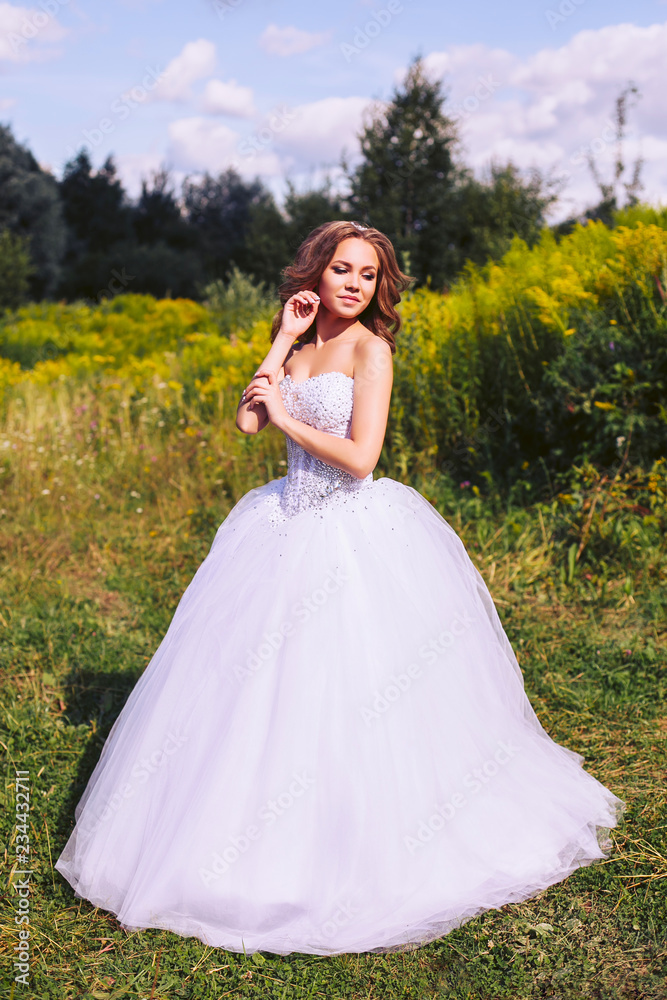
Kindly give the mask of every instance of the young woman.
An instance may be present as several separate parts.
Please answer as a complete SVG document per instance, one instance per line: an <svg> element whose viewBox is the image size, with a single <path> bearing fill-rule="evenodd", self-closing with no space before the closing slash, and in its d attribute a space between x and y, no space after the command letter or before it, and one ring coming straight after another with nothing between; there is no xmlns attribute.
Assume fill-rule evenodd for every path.
<svg viewBox="0 0 667 1000"><path fill-rule="evenodd" d="M335 221L311 232L288 269L268 355L244 392L236 414L239 430L253 435L271 422L287 435L288 475L247 492L220 526L208 554L181 598L167 632L116 722L76 812L76 826L56 866L81 896L114 913L126 928L163 927L232 951L327 954L413 948L436 938L486 910L529 898L604 856L625 804L584 769L582 756L555 743L542 728L525 694L522 675L483 581L452 528L417 491L392 479L371 476L382 447L390 400L394 338L401 324L394 308L407 284L388 239L375 229Z"/></svg>

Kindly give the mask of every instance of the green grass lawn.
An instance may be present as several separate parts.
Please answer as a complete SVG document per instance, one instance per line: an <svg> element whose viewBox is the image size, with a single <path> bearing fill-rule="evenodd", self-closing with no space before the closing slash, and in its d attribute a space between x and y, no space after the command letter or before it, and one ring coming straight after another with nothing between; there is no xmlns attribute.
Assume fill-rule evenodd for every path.
<svg viewBox="0 0 667 1000"><path fill-rule="evenodd" d="M207 552L218 525L242 491L281 473L282 442L232 443L232 431L200 444L180 429L149 463L130 438L112 467L74 459L49 467L43 443L54 428L47 424L28 441L18 426L4 430L26 455L2 466L0 501L0 647L3 780L2 838L7 870L2 899L2 997L71 998L350 998L445 998L475 1000L502 998L664 998L667 994L667 814L664 525L660 517L612 492L601 503L599 481L554 504L512 510L421 477L413 481L458 530L488 583L524 673L527 693L544 727L555 740L584 755L587 769L628 804L608 861L582 869L530 901L481 915L438 941L415 951L323 957L261 953L247 958L157 929L129 934L108 914L74 898L71 888L52 867L72 828L74 810L113 722L165 632L182 593ZM16 899L8 875L16 857L14 776L29 770L31 803L28 823L32 865L30 987L13 983Z"/></svg>

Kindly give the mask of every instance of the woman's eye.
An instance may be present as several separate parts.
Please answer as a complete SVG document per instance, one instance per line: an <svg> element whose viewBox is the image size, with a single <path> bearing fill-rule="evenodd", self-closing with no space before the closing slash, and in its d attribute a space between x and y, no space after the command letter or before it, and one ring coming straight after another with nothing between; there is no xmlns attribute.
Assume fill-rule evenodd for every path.
<svg viewBox="0 0 667 1000"><path fill-rule="evenodd" d="M336 274L344 274L348 273L347 268L339 266L333 266L332 269ZM364 274L363 277L370 281L374 280L375 276L374 274Z"/></svg>

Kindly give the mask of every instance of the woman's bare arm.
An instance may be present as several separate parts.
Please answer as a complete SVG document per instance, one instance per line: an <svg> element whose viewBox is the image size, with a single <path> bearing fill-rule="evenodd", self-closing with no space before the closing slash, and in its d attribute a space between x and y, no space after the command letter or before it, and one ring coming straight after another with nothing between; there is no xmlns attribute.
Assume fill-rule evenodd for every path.
<svg viewBox="0 0 667 1000"><path fill-rule="evenodd" d="M267 387L269 383L269 372L279 379L284 373L284 363L297 337L306 331L317 315L319 304L319 296L311 290L303 290L290 297L284 305L281 326L264 360L247 388L237 408L236 427L245 434L256 434L268 424L270 419L265 404L261 401L252 397L244 398L251 388L261 385Z"/></svg>
<svg viewBox="0 0 667 1000"><path fill-rule="evenodd" d="M243 396L237 408L236 425L239 430L247 434L256 434L269 424L268 414L264 403L252 399L244 401ZM279 379L284 375L284 362L292 347L295 338L280 331L277 335L268 353L257 371L273 371ZM254 376L249 385L260 384L268 385L268 376L263 376L259 378Z"/></svg>

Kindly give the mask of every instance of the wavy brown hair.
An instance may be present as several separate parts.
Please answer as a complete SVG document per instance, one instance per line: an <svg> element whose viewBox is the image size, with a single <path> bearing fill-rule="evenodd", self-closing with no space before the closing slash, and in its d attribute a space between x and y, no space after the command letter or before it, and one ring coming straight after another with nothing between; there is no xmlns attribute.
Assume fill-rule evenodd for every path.
<svg viewBox="0 0 667 1000"><path fill-rule="evenodd" d="M347 221L333 221L322 224L311 232L299 247L293 263L283 270L284 279L278 290L281 307L272 320L271 339L272 343L280 329L285 302L298 291L315 289L325 269L334 257L336 249L343 240L350 238L362 239L371 244L377 253L379 264L376 287L372 300L366 308L357 318L372 332L386 341L394 354L396 349L395 338L401 327L401 318L395 307L400 300L401 294L409 285L413 279L401 271L398 265L393 247L388 237L376 229ZM316 319L294 342L308 342L316 333Z"/></svg>

